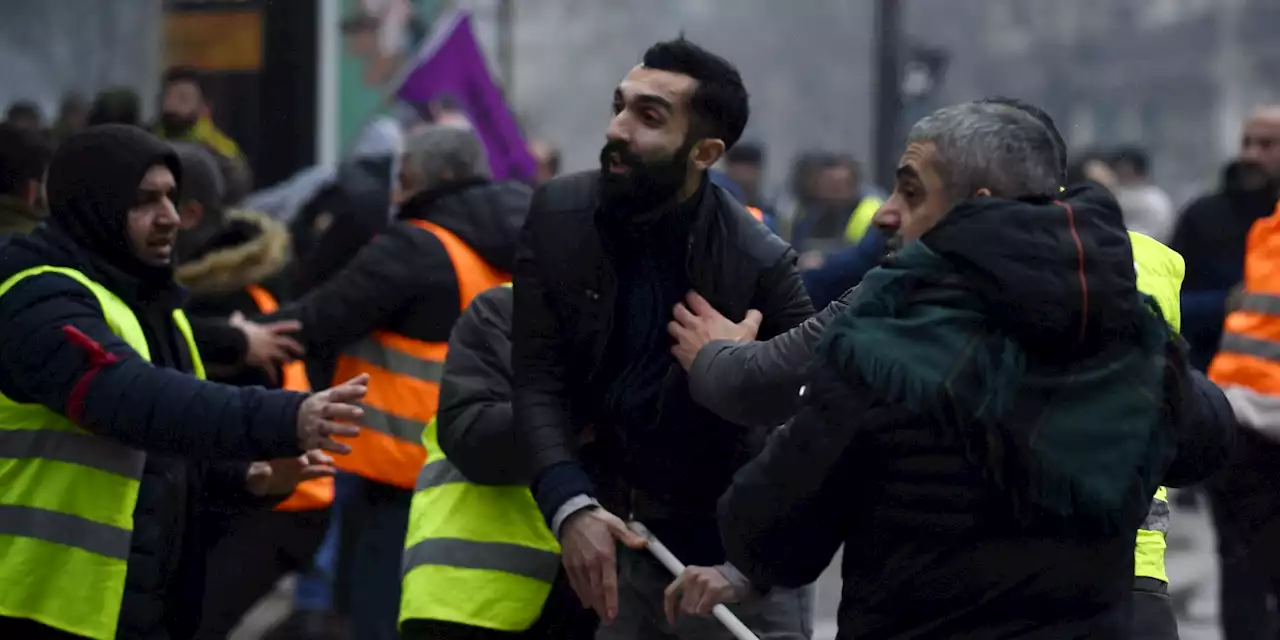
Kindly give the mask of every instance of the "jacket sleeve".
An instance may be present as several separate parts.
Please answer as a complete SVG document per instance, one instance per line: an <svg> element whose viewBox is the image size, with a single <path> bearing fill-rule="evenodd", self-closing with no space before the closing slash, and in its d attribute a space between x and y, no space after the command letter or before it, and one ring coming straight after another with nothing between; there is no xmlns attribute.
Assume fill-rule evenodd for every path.
<svg viewBox="0 0 1280 640"><path fill-rule="evenodd" d="M511 328L511 291L506 288L496 288L477 296L456 323L452 331L441 385L437 431L438 442L451 462L472 482L489 485L528 484L527 462L517 446L511 396L510 332Z"/></svg>
<svg viewBox="0 0 1280 640"><path fill-rule="evenodd" d="M857 502L854 497L860 484L853 474L857 466L851 459L855 431L842 422L831 423L830 415L853 415L845 410L858 410L848 388L833 374L818 370L807 387L802 406L791 423L774 431L761 454L737 472L731 485L719 502L719 525L728 560L762 591L775 587L791 588L809 584L821 575L844 540Z"/></svg>
<svg viewBox="0 0 1280 640"><path fill-rule="evenodd" d="M296 432L297 413L305 395L294 392L235 387L204 381L171 369L154 367L112 332L94 295L72 279L54 273L24 278L0 298L0 361L3 365L3 392L15 401L39 403L92 432L137 449L198 459L252 460L300 455Z"/></svg>
<svg viewBox="0 0 1280 640"><path fill-rule="evenodd" d="M196 343L202 358L207 365L218 365L230 367L242 366L247 355L248 343L243 332L229 324L225 318L192 317L190 321Z"/></svg>
<svg viewBox="0 0 1280 640"><path fill-rule="evenodd" d="M760 337L766 339L783 334L800 325L814 315L814 309L805 288L797 266L798 255L793 251L788 249L782 259L769 270L761 280L757 292L754 307L762 313L763 321L760 330Z"/></svg>
<svg viewBox="0 0 1280 640"><path fill-rule="evenodd" d="M529 471L534 480L533 493L547 521L552 523L559 508L575 497L594 494L594 486L576 459L570 437L572 428L565 382L567 368L564 361L566 350L560 338L566 334L551 300L552 290L538 252L545 234L555 233L555 212L546 209L546 187L535 192L522 232L513 275L514 312L512 337L513 401L517 440L523 453L529 461Z"/></svg>
<svg viewBox="0 0 1280 640"><path fill-rule="evenodd" d="M437 250L426 249L414 234L427 233L398 224L378 236L366 246L337 274L272 316L270 320L293 319L301 322L302 328L299 334L308 348L340 347L356 341L385 323L386 319L425 292L452 284L454 276L451 263L441 244Z"/></svg>
<svg viewBox="0 0 1280 640"><path fill-rule="evenodd" d="M851 289L820 312L789 331L765 341L742 343L727 341L715 341L704 346L697 355L689 371L690 392L694 400L726 420L746 426L772 427L783 423L795 413L798 403L798 391L804 382L806 366L813 360L813 351L830 319L847 306L855 290Z"/></svg>
<svg viewBox="0 0 1280 640"><path fill-rule="evenodd" d="M1230 459L1240 426L1231 405L1222 391L1202 373L1188 368L1190 379L1183 405L1185 413L1176 432L1176 456L1165 474L1164 485L1172 487L1183 487L1199 483L1226 466Z"/></svg>

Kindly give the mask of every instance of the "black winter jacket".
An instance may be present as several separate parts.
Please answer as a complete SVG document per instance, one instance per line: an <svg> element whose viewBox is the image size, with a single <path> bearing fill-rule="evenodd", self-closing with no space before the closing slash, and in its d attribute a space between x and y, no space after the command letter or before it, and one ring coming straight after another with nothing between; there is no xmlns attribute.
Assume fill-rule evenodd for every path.
<svg viewBox="0 0 1280 640"><path fill-rule="evenodd" d="M243 490L247 461L299 455L295 419L303 394L226 386L193 378L191 355L170 317L183 298L181 289L143 290L121 273L109 273L55 225L6 246L0 256L0 280L33 266L50 265L72 267L110 288L131 306L141 321L152 356L150 364L110 330L94 294L68 277L52 274L24 278L0 299L0 392L19 402L36 402L66 416L94 433L149 453L134 515L134 531L118 637L124 640L158 640L186 637L194 628L202 594L205 544L198 527L188 527L198 502L234 505L250 498ZM209 462L220 458L242 462Z"/></svg>
<svg viewBox="0 0 1280 640"><path fill-rule="evenodd" d="M623 446L616 425L603 424L602 396L611 381L600 379L620 288L611 254L599 228L598 173L593 171L556 178L537 191L524 229L514 278L515 318L513 352L517 430L526 454L530 456L538 501L549 521L567 496L537 490L538 476L557 465L582 463L576 445L593 428L598 465L593 480L616 496L641 497L649 506L643 517L704 517L713 514L715 499L728 484L734 470L749 458L755 446L751 432L722 420L691 401L684 373L674 361L663 385L662 411L681 411L696 428L677 434L648 434ZM764 318L760 333L763 340L791 329L813 314L798 273L795 252L720 188L708 185L691 223L686 268L690 285L732 320L741 320L749 309L760 309ZM611 510L630 510L631 504L606 504Z"/></svg>
<svg viewBox="0 0 1280 640"><path fill-rule="evenodd" d="M1005 489L989 481L966 447L968 432L953 432L915 408L886 401L844 364L851 355L820 352L811 366L798 413L792 422L775 433L762 454L742 469L720 502L720 526L730 561L758 586L796 587L816 580L843 544L840 638L1126 638L1131 628L1128 609L1133 584L1133 534L1062 530L1058 523L1018 518ZM1105 245L1089 234L1095 223L1079 224L1079 242L1049 226L999 231L977 228L993 240L975 258L981 265L954 258L968 285L1021 299L991 306L992 326L1004 331L1061 331L1072 340L1082 320L1106 322L1108 297L1120 286L1134 287L1118 206L1095 200L1075 203L1075 220L1108 217L1114 222ZM1163 474L1163 484L1176 487L1199 481L1223 466L1234 439L1236 419L1219 389L1189 368L1185 359L1165 371L1170 378L1190 380L1169 402L1175 455ZM1090 264L1088 286L1078 284L1085 268L1071 269L1079 254ZM1045 345L1019 333L1018 342L1033 351ZM988 273L997 273L1000 288L987 289ZM942 253L931 241L933 231L920 241ZM1123 344L1102 344L1098 348L1121 349Z"/></svg>
<svg viewBox="0 0 1280 640"><path fill-rule="evenodd" d="M411 218L426 220L453 232L491 266L508 273L512 268L520 225L528 209L530 189L522 184L471 181L420 194L402 206L399 220L382 232L333 277L280 310L272 319L297 319L304 325L299 335L309 350L340 349L377 329L388 330L418 340L444 343L461 312L458 280L448 253L435 235L406 222ZM317 387L328 381L312 381Z"/></svg>
<svg viewBox="0 0 1280 640"><path fill-rule="evenodd" d="M452 332L441 384L438 417L438 442L448 458L471 482L490 485L516 485L529 483L526 460L517 446L511 401L511 366L510 361L513 294L510 287L496 287L477 296L455 325Z"/></svg>

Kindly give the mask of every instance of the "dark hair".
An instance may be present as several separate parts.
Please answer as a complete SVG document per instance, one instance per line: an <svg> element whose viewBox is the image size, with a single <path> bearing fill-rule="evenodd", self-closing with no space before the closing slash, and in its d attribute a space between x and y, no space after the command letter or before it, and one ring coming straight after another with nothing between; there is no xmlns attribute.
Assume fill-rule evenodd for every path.
<svg viewBox="0 0 1280 640"><path fill-rule="evenodd" d="M189 83L195 85L203 97L206 93L205 89L204 74L201 70L188 66L175 66L167 69L162 77L162 88L166 88L178 83Z"/></svg>
<svg viewBox="0 0 1280 640"><path fill-rule="evenodd" d="M17 119L30 119L38 121L42 120L42 116L40 108L33 102L23 100L11 103L7 109L6 114L6 120L11 121Z"/></svg>
<svg viewBox="0 0 1280 640"><path fill-rule="evenodd" d="M52 147L41 133L8 123L0 123L0 193L18 197L24 196L23 191L31 181L41 182L52 158Z"/></svg>
<svg viewBox="0 0 1280 640"><path fill-rule="evenodd" d="M94 126L108 124L122 124L139 126L141 118L141 111L139 95L131 89L125 88L116 88L100 92L95 98L86 120L88 126Z"/></svg>
<svg viewBox="0 0 1280 640"><path fill-rule="evenodd" d="M759 167L764 164L764 152L763 148L760 144L751 142L743 142L738 144L726 153L726 161L731 164L747 164Z"/></svg>
<svg viewBox="0 0 1280 640"><path fill-rule="evenodd" d="M724 142L726 149L732 149L740 138L749 118L749 98L738 69L725 59L702 48L681 36L677 39L658 43L650 47L644 54L642 62L645 67L689 76L698 82L689 103L693 115L689 132L691 139L718 138Z"/></svg>
<svg viewBox="0 0 1280 640"><path fill-rule="evenodd" d="M1062 181L1066 184L1073 183L1068 179L1069 159L1068 148L1052 117L1043 109L1028 102L1015 98L1000 96L994 96L980 100L978 102L1004 105L1017 109L1031 116L1046 128L1055 147L1058 169Z"/></svg>
<svg viewBox="0 0 1280 640"><path fill-rule="evenodd" d="M1116 148L1112 155L1111 162L1112 166L1122 163L1130 165L1138 176L1143 177L1147 177L1149 170L1150 160L1148 155L1145 150L1135 145L1127 145Z"/></svg>

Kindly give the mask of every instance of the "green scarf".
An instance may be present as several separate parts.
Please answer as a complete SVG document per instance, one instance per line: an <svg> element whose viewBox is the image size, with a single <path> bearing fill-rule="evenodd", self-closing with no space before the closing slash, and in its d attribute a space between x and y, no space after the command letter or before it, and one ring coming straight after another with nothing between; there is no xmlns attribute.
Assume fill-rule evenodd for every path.
<svg viewBox="0 0 1280 640"><path fill-rule="evenodd" d="M969 287L957 286L956 268L918 241L903 249L890 264L868 273L853 304L829 324L819 349L829 363L863 383L885 403L906 407L941 426L944 436L961 438L968 457L998 489L1009 496L1019 517L1057 517L1085 530L1113 532L1137 529L1173 453L1165 404L1165 346L1172 343L1171 333L1150 298L1138 308L1136 345L1054 368L1039 364L1026 348L992 328L989 317L1000 312Z"/></svg>

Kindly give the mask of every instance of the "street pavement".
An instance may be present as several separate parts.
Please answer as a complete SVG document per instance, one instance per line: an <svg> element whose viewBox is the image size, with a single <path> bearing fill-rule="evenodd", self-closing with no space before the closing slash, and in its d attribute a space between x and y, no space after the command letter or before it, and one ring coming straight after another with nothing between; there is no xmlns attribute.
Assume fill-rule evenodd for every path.
<svg viewBox="0 0 1280 640"><path fill-rule="evenodd" d="M1213 531L1205 508L1186 510L1175 506L1166 560L1171 581L1171 593L1179 614L1180 640L1220 640L1221 635L1217 627L1217 573ZM273 596L265 600L247 616L241 627L230 636L230 640L260 640L263 633L287 615L292 588L291 581L284 580ZM839 560L839 555L817 584L814 640L834 640L836 632L836 616L840 595Z"/></svg>

